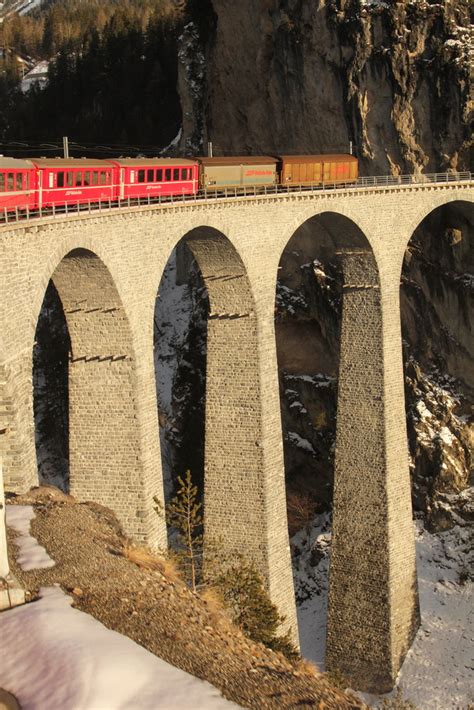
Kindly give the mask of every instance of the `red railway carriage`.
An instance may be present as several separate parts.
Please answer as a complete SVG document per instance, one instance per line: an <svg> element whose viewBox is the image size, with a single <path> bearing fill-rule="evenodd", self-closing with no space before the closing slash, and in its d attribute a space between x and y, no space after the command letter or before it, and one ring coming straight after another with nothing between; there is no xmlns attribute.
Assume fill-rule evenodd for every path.
<svg viewBox="0 0 474 710"><path fill-rule="evenodd" d="M58 205L94 202L112 200L116 198L114 186L114 165L109 161L89 159L40 158L32 160L37 169L38 176L37 183L38 195L37 199L39 207Z"/></svg>
<svg viewBox="0 0 474 710"><path fill-rule="evenodd" d="M116 167L116 173L115 182L120 186L119 199L150 197L156 197L160 195L170 195L195 194L198 189L198 165L197 161L178 158L162 158L134 159L127 158L112 161Z"/></svg>
<svg viewBox="0 0 474 710"><path fill-rule="evenodd" d="M33 163L28 160L22 160L5 157L0 157L0 213L5 210L12 211L17 209L22 210L35 207L36 173Z"/></svg>

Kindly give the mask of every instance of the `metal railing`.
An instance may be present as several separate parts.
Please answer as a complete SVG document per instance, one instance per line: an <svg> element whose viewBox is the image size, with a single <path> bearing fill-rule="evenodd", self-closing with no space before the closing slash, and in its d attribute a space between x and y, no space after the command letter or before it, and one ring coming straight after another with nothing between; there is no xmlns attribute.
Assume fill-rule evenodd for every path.
<svg viewBox="0 0 474 710"><path fill-rule="evenodd" d="M163 196L114 199L55 204L33 209L28 208L0 209L0 224L6 224L46 217L53 217L65 215L77 215L83 213L101 212L121 208L130 209L149 206L172 205L232 199L252 198L323 191L364 189L382 187L394 187L407 185L422 186L429 184L440 184L454 182L472 182L474 177L471 172L454 172L413 175L360 177L355 181L344 183L326 183L291 185L278 184L265 186L231 187L219 189L205 189L193 194Z"/></svg>

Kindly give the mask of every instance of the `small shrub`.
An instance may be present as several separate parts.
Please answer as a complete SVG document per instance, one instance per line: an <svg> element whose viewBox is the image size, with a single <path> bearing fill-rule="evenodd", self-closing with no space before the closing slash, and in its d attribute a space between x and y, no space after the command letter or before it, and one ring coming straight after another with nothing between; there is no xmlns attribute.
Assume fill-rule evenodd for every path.
<svg viewBox="0 0 474 710"><path fill-rule="evenodd" d="M471 567L466 561L462 566L459 572L458 582L462 587L473 578L473 573Z"/></svg>
<svg viewBox="0 0 474 710"><path fill-rule="evenodd" d="M232 621L241 628L244 634L254 641L262 643L273 650L281 652L289 659L293 661L299 659L299 654L291 641L289 632L282 636L277 635L280 624L285 620L279 614L277 608L271 601L264 587L263 581L255 566L241 559L236 563L224 570L215 581L215 585L222 595L223 600L231 615Z"/></svg>
<svg viewBox="0 0 474 710"><path fill-rule="evenodd" d="M290 490L287 495L287 510L289 534L291 537L303 528L307 528L312 522L315 516L318 505L312 493Z"/></svg>

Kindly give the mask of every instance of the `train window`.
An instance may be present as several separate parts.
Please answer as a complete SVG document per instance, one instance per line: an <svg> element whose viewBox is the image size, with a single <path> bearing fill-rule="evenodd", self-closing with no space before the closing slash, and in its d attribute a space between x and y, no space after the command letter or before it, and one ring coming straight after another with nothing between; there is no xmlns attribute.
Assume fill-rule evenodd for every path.
<svg viewBox="0 0 474 710"><path fill-rule="evenodd" d="M70 171L69 170L66 174L67 177L66 180L67 187L72 187L73 185L73 173Z"/></svg>
<svg viewBox="0 0 474 710"><path fill-rule="evenodd" d="M179 179L179 173L180 173L179 169L175 168L173 171L173 179L174 181L178 181Z"/></svg>
<svg viewBox="0 0 474 710"><path fill-rule="evenodd" d="M64 172L58 172L57 175L57 187L59 188L63 188L64 186Z"/></svg>
<svg viewBox="0 0 474 710"><path fill-rule="evenodd" d="M140 183L144 183L145 181L145 169L144 171L143 169L138 171L138 182Z"/></svg>
<svg viewBox="0 0 474 710"><path fill-rule="evenodd" d="M148 169L147 172L147 182L153 182L154 180L154 170L152 169Z"/></svg>
<svg viewBox="0 0 474 710"><path fill-rule="evenodd" d="M98 183L99 175L97 171L93 171L92 174L92 185L98 185Z"/></svg>
<svg viewBox="0 0 474 710"><path fill-rule="evenodd" d="M166 169L165 172L165 181L171 181L171 169Z"/></svg>
<svg viewBox="0 0 474 710"><path fill-rule="evenodd" d="M107 183L107 175L105 171L100 171L100 185L106 185Z"/></svg>
<svg viewBox="0 0 474 710"><path fill-rule="evenodd" d="M87 170L84 174L84 183L83 181L84 186L89 186L91 181L91 173L88 171Z"/></svg>
<svg viewBox="0 0 474 710"><path fill-rule="evenodd" d="M23 177L22 173L17 173L16 176L16 190L20 191L23 187Z"/></svg>
<svg viewBox="0 0 474 710"><path fill-rule="evenodd" d="M163 171L162 169L158 169L156 172L156 181L161 182L163 181Z"/></svg>
<svg viewBox="0 0 474 710"><path fill-rule="evenodd" d="M51 190L54 186L54 174L55 173L51 172L49 174L49 187Z"/></svg>
<svg viewBox="0 0 474 710"><path fill-rule="evenodd" d="M12 173L8 173L7 176L7 189L8 191L12 191L14 188L14 174Z"/></svg>
<svg viewBox="0 0 474 710"><path fill-rule="evenodd" d="M5 191L5 175L4 173L0 173L0 192Z"/></svg>
<svg viewBox="0 0 474 710"><path fill-rule="evenodd" d="M76 172L75 175L75 186L77 187L81 187L82 185L82 172Z"/></svg>

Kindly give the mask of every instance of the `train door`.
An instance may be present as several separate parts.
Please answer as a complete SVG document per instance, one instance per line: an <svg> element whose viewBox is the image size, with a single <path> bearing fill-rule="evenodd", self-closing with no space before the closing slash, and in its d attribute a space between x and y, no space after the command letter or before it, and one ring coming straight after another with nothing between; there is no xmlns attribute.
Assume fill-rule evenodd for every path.
<svg viewBox="0 0 474 710"><path fill-rule="evenodd" d="M119 197L120 199L124 199L125 189L125 170L122 166L122 168L120 168L119 177Z"/></svg>
<svg viewBox="0 0 474 710"><path fill-rule="evenodd" d="M312 164L313 170L313 174L312 179L313 183L321 183L322 181L322 167L323 167L321 162L316 162Z"/></svg>
<svg viewBox="0 0 474 710"><path fill-rule="evenodd" d="M328 184L331 180L331 163L325 161L323 164L323 182Z"/></svg>
<svg viewBox="0 0 474 710"><path fill-rule="evenodd" d="M43 205L43 171L39 170L37 173L38 196L38 206L40 209Z"/></svg>

